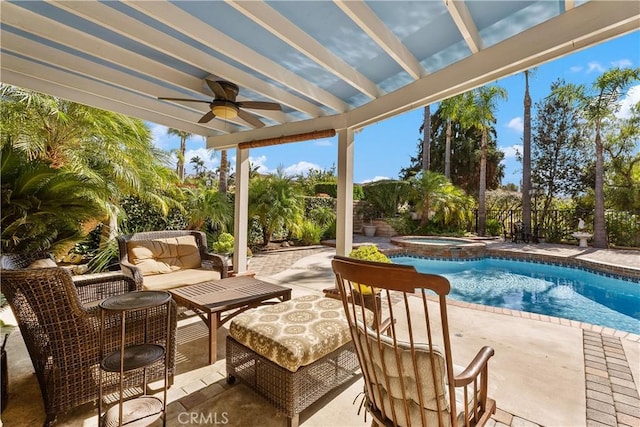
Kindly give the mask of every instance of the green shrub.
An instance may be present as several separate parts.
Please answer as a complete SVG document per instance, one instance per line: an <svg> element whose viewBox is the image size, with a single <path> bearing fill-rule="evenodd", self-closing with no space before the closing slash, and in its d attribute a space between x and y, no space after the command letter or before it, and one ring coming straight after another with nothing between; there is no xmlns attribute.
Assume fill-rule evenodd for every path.
<svg viewBox="0 0 640 427"><path fill-rule="evenodd" d="M493 219L488 219L486 222L486 231L489 236L499 236L501 232L502 225L499 220Z"/></svg>
<svg viewBox="0 0 640 427"><path fill-rule="evenodd" d="M323 229L320 225L313 222L309 220L304 220L301 227L300 236L300 240L304 245L308 245L319 244L322 235Z"/></svg>
<svg viewBox="0 0 640 427"><path fill-rule="evenodd" d="M399 207L407 201L410 189L410 185L408 181L387 180L382 181L376 181L365 185L363 188L365 199L372 204L382 217L391 217L396 215Z"/></svg>
<svg viewBox="0 0 640 427"><path fill-rule="evenodd" d="M379 251L378 247L374 245L365 245L352 250L349 255L349 257L357 259L371 261L387 263L391 263L390 259L386 255Z"/></svg>
<svg viewBox="0 0 640 427"><path fill-rule="evenodd" d="M333 198L337 198L337 183L333 182L322 182L314 185L314 190L315 194L327 194ZM353 189L353 200L362 200L364 197L364 193L361 185L354 184Z"/></svg>
<svg viewBox="0 0 640 427"><path fill-rule="evenodd" d="M409 235L414 233L416 228L416 222L412 220L406 215L401 215L403 216L389 218L385 218L384 221L390 225L398 234L403 235Z"/></svg>
<svg viewBox="0 0 640 427"><path fill-rule="evenodd" d="M336 239L337 229L336 219L334 218L332 222L327 226L323 232L322 238L326 240L329 239Z"/></svg>
<svg viewBox="0 0 640 427"><path fill-rule="evenodd" d="M322 182L314 184L314 188L315 194L327 194L333 198L337 198L337 183L333 182Z"/></svg>
<svg viewBox="0 0 640 427"><path fill-rule="evenodd" d="M217 241L213 243L212 247L215 252L221 254L225 254L227 255L232 253L234 248L234 237L230 233L222 232L219 237Z"/></svg>

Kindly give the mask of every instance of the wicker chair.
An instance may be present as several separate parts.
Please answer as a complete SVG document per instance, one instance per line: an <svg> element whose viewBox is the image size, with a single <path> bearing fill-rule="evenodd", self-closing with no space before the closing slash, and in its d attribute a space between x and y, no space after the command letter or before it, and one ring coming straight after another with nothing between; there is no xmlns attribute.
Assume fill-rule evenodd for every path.
<svg viewBox="0 0 640 427"><path fill-rule="evenodd" d="M166 230L162 231L140 232L117 237L119 248L119 259L122 272L135 280L139 287L144 287L144 276L142 270L131 262L130 263L128 245L131 242L139 242L173 238L177 238L185 236L193 236L198 247L200 255L200 269L217 271L222 279L228 277L228 268L226 260L222 256L208 252L206 236L203 232L192 230Z"/></svg>
<svg viewBox="0 0 640 427"><path fill-rule="evenodd" d="M335 256L332 264L365 381L365 392L367 408L373 417L373 425L388 426L457 426L484 425L495 411L495 401L487 397L488 381L488 361L495 351L489 347L482 347L467 368L458 368L453 364L448 326L446 296L451 288L447 279L441 276L418 273L410 266L370 262ZM359 291L363 286L375 292L380 292L382 302L377 313L379 327L363 326L365 300Z"/></svg>
<svg viewBox="0 0 640 427"><path fill-rule="evenodd" d="M44 401L46 417L44 426L52 426L59 412L63 413L83 404L96 401L99 396L99 377L101 317L97 300L139 289L133 280L119 273L89 275L87 279L73 281L69 270L57 267L34 269L2 269L2 290L14 313L34 367ZM176 307L174 302L171 306L171 334L167 339L166 308L150 309L147 333L147 341L166 345L169 355L170 385L175 371L176 331ZM144 339L144 324L142 316L144 312L133 312L126 320L127 344L138 343ZM119 348L120 316L107 316L105 323L105 353ZM140 386L143 382L142 369L127 375L125 385L130 393L142 393ZM109 373L103 379L103 389L106 397L119 390L117 377ZM147 379L151 381L164 378L164 367L158 363L147 370ZM23 257L3 255L2 267L24 266Z"/></svg>

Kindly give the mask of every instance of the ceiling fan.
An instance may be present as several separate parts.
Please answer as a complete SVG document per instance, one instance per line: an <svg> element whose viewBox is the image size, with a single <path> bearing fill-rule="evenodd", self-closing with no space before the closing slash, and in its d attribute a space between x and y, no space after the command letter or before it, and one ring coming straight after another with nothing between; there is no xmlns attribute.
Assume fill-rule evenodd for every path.
<svg viewBox="0 0 640 427"><path fill-rule="evenodd" d="M215 117L223 119L231 119L239 117L254 127L264 127L265 125L257 116L242 109L282 110L280 103L257 101L235 101L239 91L237 84L222 80L216 81L205 79L205 81L216 97L211 101L207 101L194 99L165 97L159 97L160 100L165 100L191 102L199 102L209 104L210 110L202 116L198 123L207 123Z"/></svg>

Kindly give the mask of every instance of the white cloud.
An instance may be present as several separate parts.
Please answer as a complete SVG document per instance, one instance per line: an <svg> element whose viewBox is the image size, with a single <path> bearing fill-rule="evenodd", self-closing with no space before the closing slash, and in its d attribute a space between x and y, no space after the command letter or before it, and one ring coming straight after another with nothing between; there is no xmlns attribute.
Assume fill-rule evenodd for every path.
<svg viewBox="0 0 640 427"><path fill-rule="evenodd" d="M148 122L147 124L151 130L152 140L153 144L158 148L164 150L169 150L170 140L169 142L169 137L167 134L168 127Z"/></svg>
<svg viewBox="0 0 640 427"><path fill-rule="evenodd" d="M588 63L587 67L587 74L594 72L596 72L601 73L605 71L605 68L599 63L595 61L593 61Z"/></svg>
<svg viewBox="0 0 640 427"><path fill-rule="evenodd" d="M301 161L297 163L284 168L285 175L291 176L299 174L303 174L307 172L311 169L321 170L320 166L316 165L316 164L305 161Z"/></svg>
<svg viewBox="0 0 640 427"><path fill-rule="evenodd" d="M385 180L392 179L386 176L375 176L374 178L365 180L362 181L363 184L382 180Z"/></svg>
<svg viewBox="0 0 640 427"><path fill-rule="evenodd" d="M507 125L505 126L508 128L514 130L518 132L523 132L524 127L523 120L521 117L516 117L512 119L511 119Z"/></svg>
<svg viewBox="0 0 640 427"><path fill-rule="evenodd" d="M253 157L249 157L249 161L252 167L258 167L257 171L262 174L267 174L271 172L269 168L266 165L267 157L263 155L257 158Z"/></svg>
<svg viewBox="0 0 640 427"><path fill-rule="evenodd" d="M640 85L630 87L626 95L620 102L620 108L616 115L619 118L629 118L631 114L631 107L639 102L640 102Z"/></svg>
<svg viewBox="0 0 640 427"><path fill-rule="evenodd" d="M504 153L505 155L505 159L514 158L516 158L518 154L521 154L523 149L522 145L518 144L517 144L507 147L501 147L501 149Z"/></svg>
<svg viewBox="0 0 640 427"><path fill-rule="evenodd" d="M628 68L632 67L633 64L631 60L627 59L620 59L622 60L612 61L611 64L615 67L624 68Z"/></svg>
<svg viewBox="0 0 640 427"><path fill-rule="evenodd" d="M315 141L314 140L314 145L319 146L333 146L333 141L329 139L320 139Z"/></svg>
<svg viewBox="0 0 640 427"><path fill-rule="evenodd" d="M570 72L575 73L581 72L583 69L583 67L581 66L573 66L569 68Z"/></svg>

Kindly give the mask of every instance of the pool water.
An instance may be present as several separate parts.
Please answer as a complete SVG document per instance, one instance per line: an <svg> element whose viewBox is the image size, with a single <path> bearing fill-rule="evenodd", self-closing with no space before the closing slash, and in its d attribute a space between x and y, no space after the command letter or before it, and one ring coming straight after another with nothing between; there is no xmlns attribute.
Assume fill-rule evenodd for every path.
<svg viewBox="0 0 640 427"><path fill-rule="evenodd" d="M444 261L402 256L392 257L393 263L413 265L419 272L443 275L451 282L451 291L449 297L457 300L553 316L595 324L638 334L640 330L640 283L603 276L578 269L526 262L488 258L470 261Z"/></svg>

